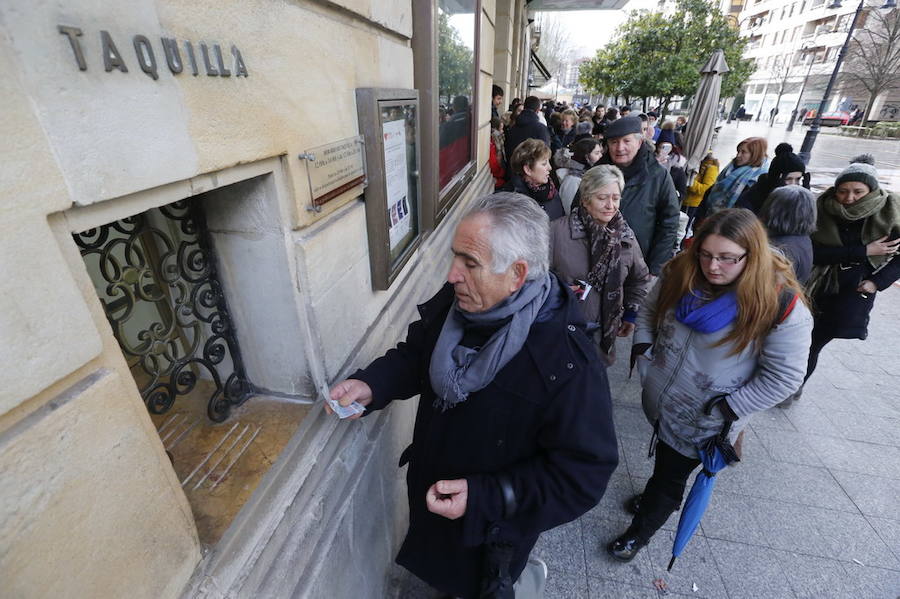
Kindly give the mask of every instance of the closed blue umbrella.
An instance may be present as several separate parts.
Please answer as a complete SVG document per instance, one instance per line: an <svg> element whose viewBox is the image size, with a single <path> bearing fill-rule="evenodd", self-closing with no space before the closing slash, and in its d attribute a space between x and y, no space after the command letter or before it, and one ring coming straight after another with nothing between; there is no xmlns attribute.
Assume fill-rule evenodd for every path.
<svg viewBox="0 0 900 599"><path fill-rule="evenodd" d="M730 464L739 460L732 445L728 441L728 434L731 428L731 422L726 420L722 430L719 434L708 439L697 447L702 463L702 470L697 475L682 509L673 545L672 556L666 571L671 571L676 558L681 554L698 527L703 515L709 504L716 479L716 474ZM708 414L717 402L724 400L724 396L718 396L707 404L706 409Z"/></svg>

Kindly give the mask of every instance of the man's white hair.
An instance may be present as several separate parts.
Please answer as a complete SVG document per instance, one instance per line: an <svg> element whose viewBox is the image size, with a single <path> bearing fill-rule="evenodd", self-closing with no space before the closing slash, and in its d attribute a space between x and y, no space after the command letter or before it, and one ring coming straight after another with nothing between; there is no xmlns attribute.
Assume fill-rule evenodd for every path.
<svg viewBox="0 0 900 599"><path fill-rule="evenodd" d="M464 219L483 214L490 220L491 229L488 241L492 252L491 271L496 274L505 273L516 260L524 260L528 266L527 280L534 280L545 276L549 270L549 219L545 211L531 198L522 194L511 192L499 192L476 199L462 218Z"/></svg>

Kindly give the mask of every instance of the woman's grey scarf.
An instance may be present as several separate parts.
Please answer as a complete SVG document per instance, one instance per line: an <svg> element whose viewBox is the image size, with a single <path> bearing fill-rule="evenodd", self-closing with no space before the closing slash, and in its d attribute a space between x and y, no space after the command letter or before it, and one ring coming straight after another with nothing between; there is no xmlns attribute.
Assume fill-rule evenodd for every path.
<svg viewBox="0 0 900 599"><path fill-rule="evenodd" d="M469 394L484 388L493 380L495 376L521 349L542 306L552 291L554 278L548 273L545 277L527 282L515 293L486 312L470 313L460 310L455 299L445 321L432 355L429 372L431 385L437 396L434 405L444 411L466 400ZM470 348L460 345L466 325L488 325L501 322L511 317L509 321L492 335L481 348Z"/></svg>

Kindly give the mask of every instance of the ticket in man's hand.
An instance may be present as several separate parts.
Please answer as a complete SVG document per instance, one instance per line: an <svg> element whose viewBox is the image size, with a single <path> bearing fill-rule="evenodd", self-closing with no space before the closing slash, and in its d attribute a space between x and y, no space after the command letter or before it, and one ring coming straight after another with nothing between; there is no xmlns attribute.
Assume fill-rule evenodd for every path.
<svg viewBox="0 0 900 599"><path fill-rule="evenodd" d="M339 418L342 419L364 412L365 408L357 402L353 402L348 407L341 406L337 400L326 398L326 400L332 409Z"/></svg>

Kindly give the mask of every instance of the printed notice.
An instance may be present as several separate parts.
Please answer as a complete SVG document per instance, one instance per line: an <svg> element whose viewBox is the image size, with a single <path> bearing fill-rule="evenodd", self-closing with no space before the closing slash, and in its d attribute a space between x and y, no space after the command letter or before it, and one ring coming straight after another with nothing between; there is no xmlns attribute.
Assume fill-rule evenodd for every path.
<svg viewBox="0 0 900 599"><path fill-rule="evenodd" d="M391 252L395 249L412 230L412 220L408 197L408 189L409 183L407 167L406 144L406 124L404 119L383 122L382 130L384 143L386 194L389 228L389 240Z"/></svg>

